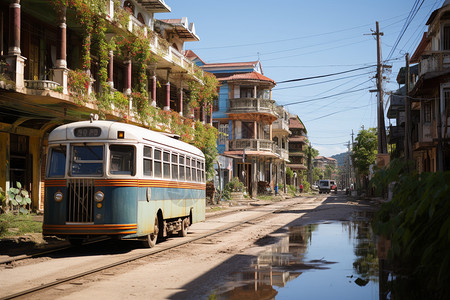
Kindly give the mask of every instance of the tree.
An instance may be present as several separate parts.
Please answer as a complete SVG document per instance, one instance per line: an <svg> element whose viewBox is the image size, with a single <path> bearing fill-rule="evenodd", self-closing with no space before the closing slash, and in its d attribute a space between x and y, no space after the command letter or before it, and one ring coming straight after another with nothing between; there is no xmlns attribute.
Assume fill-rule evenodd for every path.
<svg viewBox="0 0 450 300"><path fill-rule="evenodd" d="M352 157L354 164L357 169L359 175L369 175L369 166L375 163L376 156L377 152L377 130L374 128L370 128L367 130L360 130L356 138L356 143L353 148L353 153Z"/></svg>
<svg viewBox="0 0 450 300"><path fill-rule="evenodd" d="M360 187L363 185L366 190L368 186L368 181L369 169L370 165L374 164L376 159L377 151L377 130L374 128L370 128L367 130L360 130L356 138L356 143L353 148L352 158L355 168L356 173L360 180Z"/></svg>

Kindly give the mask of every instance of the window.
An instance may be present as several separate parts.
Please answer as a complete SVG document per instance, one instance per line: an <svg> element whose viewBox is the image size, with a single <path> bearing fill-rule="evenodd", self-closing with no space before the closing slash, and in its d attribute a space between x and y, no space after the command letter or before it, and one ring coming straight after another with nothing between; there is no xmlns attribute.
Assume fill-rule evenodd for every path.
<svg viewBox="0 0 450 300"><path fill-rule="evenodd" d="M153 176L153 169L152 152L152 148L147 146L144 146L144 151L143 156L144 162L143 166L144 170L143 169L144 175L150 176Z"/></svg>
<svg viewBox="0 0 450 300"><path fill-rule="evenodd" d="M201 182L202 181L201 166L200 160L199 162L197 159L197 181Z"/></svg>
<svg viewBox="0 0 450 300"><path fill-rule="evenodd" d="M66 159L66 146L59 146L57 147L53 147L50 149L48 175L48 177L64 177L65 175Z"/></svg>
<svg viewBox="0 0 450 300"><path fill-rule="evenodd" d="M163 154L163 178L170 179L170 153L166 151L164 151Z"/></svg>
<svg viewBox="0 0 450 300"><path fill-rule="evenodd" d="M196 161L194 158L191 160L192 172L192 181L197 181L196 163Z"/></svg>
<svg viewBox="0 0 450 300"><path fill-rule="evenodd" d="M218 127L219 132L218 139L218 145L225 145L229 135L229 124L219 124Z"/></svg>
<svg viewBox="0 0 450 300"><path fill-rule="evenodd" d="M179 158L179 176L180 180L185 180L185 160L183 155L180 155Z"/></svg>
<svg viewBox="0 0 450 300"><path fill-rule="evenodd" d="M253 98L253 93L254 89L250 87L240 87L240 98Z"/></svg>
<svg viewBox="0 0 450 300"><path fill-rule="evenodd" d="M161 178L162 176L162 169L161 154L161 150L157 149L155 149L154 152L154 176L157 177Z"/></svg>
<svg viewBox="0 0 450 300"><path fill-rule="evenodd" d="M186 159L186 180L189 181L191 180L191 160L188 156Z"/></svg>
<svg viewBox="0 0 450 300"><path fill-rule="evenodd" d="M85 145L80 146L72 146L71 169L71 175L76 176L103 176L103 152L104 146Z"/></svg>
<svg viewBox="0 0 450 300"><path fill-rule="evenodd" d="M442 46L443 47L442 50L450 50L450 25L445 25L443 29Z"/></svg>
<svg viewBox="0 0 450 300"><path fill-rule="evenodd" d="M134 151L134 147L130 145L110 145L109 149L110 151L110 174L132 175L131 176L135 175Z"/></svg>
<svg viewBox="0 0 450 300"><path fill-rule="evenodd" d="M242 122L242 138L245 139L253 139L255 138L254 133L254 122Z"/></svg>
<svg viewBox="0 0 450 300"><path fill-rule="evenodd" d="M200 181L204 182L205 180L205 170L204 161L203 163L202 161L201 166L202 180Z"/></svg>
<svg viewBox="0 0 450 300"><path fill-rule="evenodd" d="M171 167L172 165L172 179L174 179L178 180L178 155L176 154L172 154Z"/></svg>

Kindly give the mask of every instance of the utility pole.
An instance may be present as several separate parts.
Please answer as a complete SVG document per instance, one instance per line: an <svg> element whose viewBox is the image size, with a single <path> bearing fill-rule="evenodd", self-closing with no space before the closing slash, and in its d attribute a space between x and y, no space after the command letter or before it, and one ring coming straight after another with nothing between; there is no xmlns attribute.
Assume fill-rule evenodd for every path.
<svg viewBox="0 0 450 300"><path fill-rule="evenodd" d="M405 83L405 127L404 148L405 160L413 160L412 154L411 125L411 102L409 97L410 83L410 76L409 57L409 53L407 53L405 58L406 62Z"/></svg>
<svg viewBox="0 0 450 300"><path fill-rule="evenodd" d="M387 144L384 117L383 98L382 81L383 77L382 72L383 67L381 57L381 41L380 36L384 35L379 30L379 23L377 20L376 25L376 31L371 35L376 35L377 41L377 81L378 103L378 152L380 154L387 154Z"/></svg>

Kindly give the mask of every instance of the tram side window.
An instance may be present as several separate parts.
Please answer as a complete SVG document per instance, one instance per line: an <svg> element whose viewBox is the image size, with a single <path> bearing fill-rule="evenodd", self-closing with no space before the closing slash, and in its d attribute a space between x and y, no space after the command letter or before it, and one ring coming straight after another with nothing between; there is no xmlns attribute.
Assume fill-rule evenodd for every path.
<svg viewBox="0 0 450 300"><path fill-rule="evenodd" d="M171 179L170 178L170 153L165 151L163 153L163 178Z"/></svg>
<svg viewBox="0 0 450 300"><path fill-rule="evenodd" d="M65 173L66 159L66 146L61 146L57 147L52 147L50 150L50 156L48 172L48 177L64 177Z"/></svg>
<svg viewBox="0 0 450 300"><path fill-rule="evenodd" d="M200 167L200 162L201 161L197 160L197 180L198 182L202 182L203 181L202 176L202 169Z"/></svg>
<svg viewBox="0 0 450 300"><path fill-rule="evenodd" d="M89 145L85 144L85 145L76 146L72 146L72 150L71 173L72 176L103 176L103 151L104 147L97 145Z"/></svg>
<svg viewBox="0 0 450 300"><path fill-rule="evenodd" d="M189 181L191 180L191 166L190 168L191 162L191 160L188 156L186 159L186 180Z"/></svg>
<svg viewBox="0 0 450 300"><path fill-rule="evenodd" d="M130 145L110 145L109 149L110 151L110 174L131 175L135 175L135 163L134 147Z"/></svg>
<svg viewBox="0 0 450 300"><path fill-rule="evenodd" d="M205 166L204 164L206 163L202 162L201 165L202 180L203 183L205 180Z"/></svg>
<svg viewBox="0 0 450 300"><path fill-rule="evenodd" d="M143 158L144 162L143 166L144 170L143 169L144 175L151 176L153 175L152 160L152 148L147 146L144 146L144 151Z"/></svg>
<svg viewBox="0 0 450 300"><path fill-rule="evenodd" d="M154 152L154 176L157 177L161 178L162 176L162 170L161 153L162 155L161 150L155 149Z"/></svg>
<svg viewBox="0 0 450 300"><path fill-rule="evenodd" d="M197 174L195 166L196 166L196 161L197 160L193 159L192 159L191 163L192 161L191 167L192 165L192 181L197 181Z"/></svg>
<svg viewBox="0 0 450 300"><path fill-rule="evenodd" d="M179 176L180 180L185 180L185 159L183 155L180 155L179 158Z"/></svg>
<svg viewBox="0 0 450 300"><path fill-rule="evenodd" d="M171 157L172 157L171 163L172 165L172 179L174 179L178 180L178 155L173 153Z"/></svg>

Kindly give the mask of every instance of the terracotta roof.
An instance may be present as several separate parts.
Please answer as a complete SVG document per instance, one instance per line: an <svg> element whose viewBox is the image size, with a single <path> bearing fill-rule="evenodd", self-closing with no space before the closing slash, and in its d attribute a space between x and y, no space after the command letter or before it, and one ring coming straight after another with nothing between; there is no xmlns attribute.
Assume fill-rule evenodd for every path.
<svg viewBox="0 0 450 300"><path fill-rule="evenodd" d="M305 129L304 125L302 123L299 119L298 116L293 116L295 117L290 117L289 120L289 128L296 128Z"/></svg>
<svg viewBox="0 0 450 300"><path fill-rule="evenodd" d="M204 65L205 63L196 53L191 50L186 50L184 55L186 55L184 56L192 61L195 59L196 59L200 60Z"/></svg>
<svg viewBox="0 0 450 300"><path fill-rule="evenodd" d="M254 61L252 62L242 62L224 63L209 63L204 65L203 67L206 68L225 67L246 67L246 66L254 68L259 62L258 61Z"/></svg>
<svg viewBox="0 0 450 300"><path fill-rule="evenodd" d="M259 73L254 71L255 72L243 73L237 73L229 74L231 73L223 74L215 74L218 80L221 81L243 80L252 80L267 81L273 83L275 86L275 81Z"/></svg>

